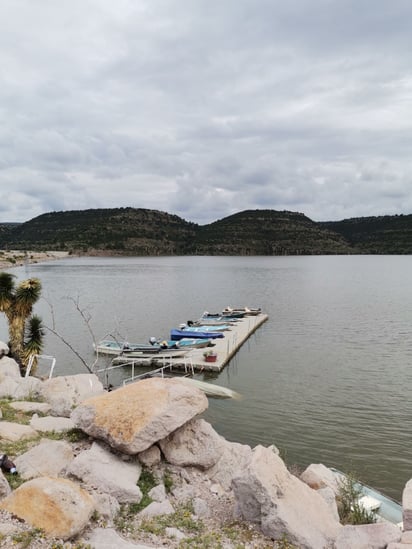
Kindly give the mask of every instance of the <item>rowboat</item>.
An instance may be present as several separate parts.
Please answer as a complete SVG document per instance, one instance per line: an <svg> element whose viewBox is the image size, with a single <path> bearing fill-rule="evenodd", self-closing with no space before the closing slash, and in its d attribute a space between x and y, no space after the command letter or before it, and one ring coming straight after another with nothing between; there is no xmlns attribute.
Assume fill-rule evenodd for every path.
<svg viewBox="0 0 412 549"><path fill-rule="evenodd" d="M182 329L172 329L170 333L170 339L173 341L178 341L184 338L193 338L208 339L212 339L223 338L224 336L223 331L199 331L188 329L180 330Z"/></svg>
<svg viewBox="0 0 412 549"><path fill-rule="evenodd" d="M366 510L375 514L378 520L386 520L402 528L403 515L402 514L402 507L399 503L385 495L363 483L356 481L355 483L355 487L360 493L360 497L358 500L359 505ZM342 482L349 477L344 473L334 468L331 468L338 482Z"/></svg>
<svg viewBox="0 0 412 549"><path fill-rule="evenodd" d="M108 355L119 355L138 356L139 353L152 354L163 354L167 351L179 349L183 348L187 350L194 348L199 348L211 346L212 342L211 338L206 339L202 338L193 338L185 337L183 340L177 341L168 340L160 341L155 338L151 338L151 343L137 343L119 342L114 340L106 339L99 341L94 347L96 353Z"/></svg>
<svg viewBox="0 0 412 549"><path fill-rule="evenodd" d="M228 306L229 307L224 308L222 312L223 315L228 314L240 313L246 316L255 316L261 313L261 308L238 307L233 308Z"/></svg>
<svg viewBox="0 0 412 549"><path fill-rule="evenodd" d="M231 327L230 325L226 323L227 324L214 324L208 325L204 324L200 325L193 326L195 325L182 324L178 327L183 331L202 332L216 332L229 330Z"/></svg>

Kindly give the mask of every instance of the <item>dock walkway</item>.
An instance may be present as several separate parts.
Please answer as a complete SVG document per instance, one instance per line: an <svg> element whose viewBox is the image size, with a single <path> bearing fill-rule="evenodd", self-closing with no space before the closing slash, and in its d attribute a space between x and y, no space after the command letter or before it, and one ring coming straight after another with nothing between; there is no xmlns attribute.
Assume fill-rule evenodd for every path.
<svg viewBox="0 0 412 549"><path fill-rule="evenodd" d="M192 349L182 357L165 359L158 356L154 356L146 361L139 358L134 358L124 359L124 364L132 364L144 366L152 366L161 367L166 365L170 365L177 369L201 371L213 371L220 372L249 337L268 319L268 315L264 313L259 313L258 315L248 316L237 320L230 329L223 332L224 338L213 339L214 346L205 348ZM217 358L215 362L206 362L204 355L206 350L214 350L217 354ZM120 363L120 357L115 361Z"/></svg>

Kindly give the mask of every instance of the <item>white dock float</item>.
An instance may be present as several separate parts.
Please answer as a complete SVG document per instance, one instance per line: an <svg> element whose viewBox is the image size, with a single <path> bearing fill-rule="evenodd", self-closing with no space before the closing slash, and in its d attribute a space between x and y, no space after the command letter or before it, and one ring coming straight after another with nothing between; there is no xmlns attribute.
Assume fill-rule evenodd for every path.
<svg viewBox="0 0 412 549"><path fill-rule="evenodd" d="M236 353L246 340L268 319L268 314L260 313L257 315L245 317L236 321L230 329L223 332L224 338L213 339L214 346L205 348L193 349L183 358L177 358L167 360L174 366L187 369L188 365L197 371L216 371L220 372L224 367ZM214 350L217 354L217 358L215 362L206 362L203 353L208 350Z"/></svg>

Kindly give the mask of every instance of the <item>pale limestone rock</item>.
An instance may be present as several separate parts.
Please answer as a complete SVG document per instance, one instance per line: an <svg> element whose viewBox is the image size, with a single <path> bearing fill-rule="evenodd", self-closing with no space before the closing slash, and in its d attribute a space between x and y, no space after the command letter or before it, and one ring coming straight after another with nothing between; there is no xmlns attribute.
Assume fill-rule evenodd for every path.
<svg viewBox="0 0 412 549"><path fill-rule="evenodd" d="M180 541L187 538L187 534L176 528L171 527L167 527L166 529L165 527L165 534L170 538Z"/></svg>
<svg viewBox="0 0 412 549"><path fill-rule="evenodd" d="M0 439L5 439L9 441L14 442L18 441L22 439L33 438L37 435L37 432L31 427L27 425L16 424L16 423L6 421L2 421L0 424Z"/></svg>
<svg viewBox="0 0 412 549"><path fill-rule="evenodd" d="M403 527L406 532L412 530L412 478L406 484L402 496L403 520Z"/></svg>
<svg viewBox="0 0 412 549"><path fill-rule="evenodd" d="M0 503L0 509L6 510L34 527L43 529L47 536L67 540L81 533L88 523L94 510L94 502L92 497L84 490L69 480L63 479L54 479L47 477L42 477L27 482L19 487Z"/></svg>
<svg viewBox="0 0 412 549"><path fill-rule="evenodd" d="M0 382L4 381L8 377L17 380L21 379L21 375L19 366L17 362L13 359L4 355L0 360ZM1 349L0 352L1 354Z"/></svg>
<svg viewBox="0 0 412 549"><path fill-rule="evenodd" d="M248 465L252 457L252 450L249 446L237 443L226 441L223 453L215 465L205 472L212 481L221 485L224 490L228 491L231 487L232 479L240 475L242 470Z"/></svg>
<svg viewBox="0 0 412 549"><path fill-rule="evenodd" d="M49 432L54 431L59 433L68 431L75 428L75 424L70 418L62 417L54 417L52 416L40 417L35 413L30 420L30 426L40 432Z"/></svg>
<svg viewBox="0 0 412 549"><path fill-rule="evenodd" d="M215 465L222 455L225 448L225 441L213 428L209 423L202 419L193 419L172 433L167 437L159 442L160 447L167 461L172 464L186 467L193 466L203 469L207 469Z"/></svg>
<svg viewBox="0 0 412 549"><path fill-rule="evenodd" d="M11 489L9 484L6 478L1 470L0 471L0 499L2 499L7 496L11 493Z"/></svg>
<svg viewBox="0 0 412 549"><path fill-rule="evenodd" d="M326 502L329 506L336 520L338 523L340 519L338 510L336 497L334 492L333 489L328 486L327 487L321 488L317 490L317 493L322 496L322 497Z"/></svg>
<svg viewBox="0 0 412 549"><path fill-rule="evenodd" d="M90 449L83 452L78 455L71 464L68 470L70 474L80 479L86 484L94 488L100 492L107 493L114 497L121 503L141 502L142 494L139 487L136 485L141 473L141 467L139 463L135 462L125 462L102 446L95 442Z"/></svg>
<svg viewBox="0 0 412 549"><path fill-rule="evenodd" d="M139 453L138 456L139 461L145 466L149 468L153 467L161 462L161 453L159 448L156 444L144 451Z"/></svg>
<svg viewBox="0 0 412 549"><path fill-rule="evenodd" d="M1 380L0 378L0 398L13 398L18 389L19 385L18 381L14 378L8 376Z"/></svg>
<svg viewBox="0 0 412 549"><path fill-rule="evenodd" d="M162 502L152 502L139 513L139 517L148 518L152 518L156 516L163 515L173 514L175 511L169 500L166 500Z"/></svg>
<svg viewBox="0 0 412 549"><path fill-rule="evenodd" d="M120 513L120 505L116 498L106 493L100 493L96 491L92 493L95 503L95 508L100 518L102 518L106 523L108 527L113 527L116 516Z"/></svg>
<svg viewBox="0 0 412 549"><path fill-rule="evenodd" d="M167 499L167 496L165 487L163 484L159 484L151 489L148 493L148 495L152 500L157 502L161 502Z"/></svg>
<svg viewBox="0 0 412 549"><path fill-rule="evenodd" d="M318 490L322 488L328 487L332 489L335 495L337 495L339 490L339 484L337 479L333 472L323 464L319 463L320 464L312 464L308 466L304 472L300 475L300 479L313 489Z"/></svg>
<svg viewBox="0 0 412 549"><path fill-rule="evenodd" d="M140 453L164 438L198 414L204 411L208 405L207 397L199 389L187 386L177 379L155 378L151 378L133 383L102 395L88 399L76 408L71 416L76 425L91 436L105 440L110 446L128 454Z"/></svg>
<svg viewBox="0 0 412 549"><path fill-rule="evenodd" d="M386 549L387 545L392 542L399 542L401 538L401 530L396 526L390 523L384 522L362 525L346 525L341 528L338 534L335 545L335 549Z"/></svg>
<svg viewBox="0 0 412 549"><path fill-rule="evenodd" d="M40 413L47 414L50 410L50 406L48 403L40 402L18 401L10 402L10 405L13 409L27 413Z"/></svg>
<svg viewBox="0 0 412 549"><path fill-rule="evenodd" d="M42 382L40 380L30 376L26 378L13 378L7 375L2 382L0 380L0 398L12 398L16 400L23 400L33 398L39 398L41 389Z"/></svg>
<svg viewBox="0 0 412 549"><path fill-rule="evenodd" d="M51 415L65 417L69 417L75 407L86 399L90 397L104 393L103 385L95 374L78 374L76 375L55 377L44 381L42 387L42 398L51 405Z"/></svg>
<svg viewBox="0 0 412 549"><path fill-rule="evenodd" d="M192 502L194 515L200 519L209 517L211 514L210 509L206 501L198 497L194 498L193 498Z"/></svg>
<svg viewBox="0 0 412 549"><path fill-rule="evenodd" d="M386 547L386 549L412 549L412 543L405 543L402 541L400 542L393 542L389 543Z"/></svg>
<svg viewBox="0 0 412 549"><path fill-rule="evenodd" d="M124 540L116 531L110 528L96 528L87 536L86 541L93 549L161 549L150 544L150 546L146 545L133 543L133 542Z"/></svg>
<svg viewBox="0 0 412 549"><path fill-rule="evenodd" d="M6 342L0 341L0 358L3 357L5 356L3 355L8 355L9 351L9 347Z"/></svg>
<svg viewBox="0 0 412 549"><path fill-rule="evenodd" d="M61 472L65 470L74 458L73 452L70 444L64 441L59 441L44 439L37 445L15 459L15 464L20 476L24 479L27 480L37 477L42 477L46 476L53 477L58 477Z"/></svg>
<svg viewBox="0 0 412 549"><path fill-rule="evenodd" d="M290 474L282 460L270 450L258 445L254 450L251 461L245 471L232 482L238 512L242 518L259 524L264 534L274 539L280 538L286 533L289 541L302 549L318 549L332 545L340 527L328 505L318 493L310 488L296 477Z"/></svg>

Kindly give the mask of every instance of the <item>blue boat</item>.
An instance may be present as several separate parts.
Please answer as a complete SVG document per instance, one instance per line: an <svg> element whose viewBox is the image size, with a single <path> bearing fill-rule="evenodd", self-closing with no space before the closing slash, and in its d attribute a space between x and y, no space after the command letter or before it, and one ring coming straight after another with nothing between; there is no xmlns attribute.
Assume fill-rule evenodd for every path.
<svg viewBox="0 0 412 549"><path fill-rule="evenodd" d="M193 331L189 329L172 329L170 333L170 339L173 341L178 341L184 338L212 339L223 338L224 336L223 332L215 331Z"/></svg>

